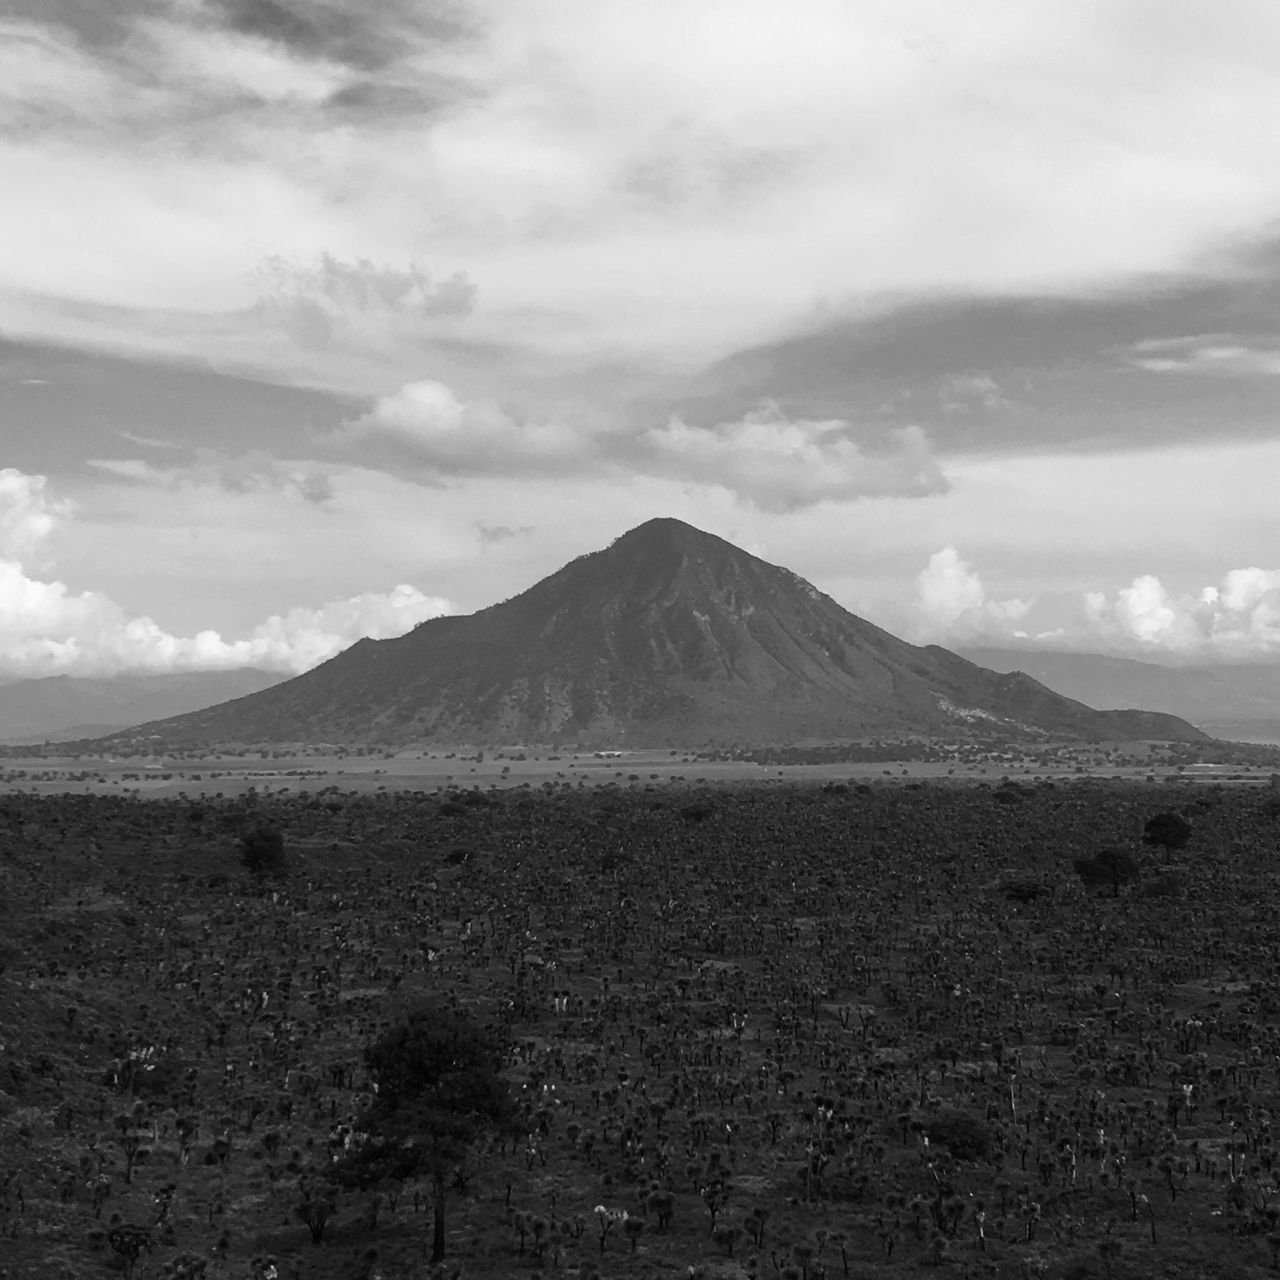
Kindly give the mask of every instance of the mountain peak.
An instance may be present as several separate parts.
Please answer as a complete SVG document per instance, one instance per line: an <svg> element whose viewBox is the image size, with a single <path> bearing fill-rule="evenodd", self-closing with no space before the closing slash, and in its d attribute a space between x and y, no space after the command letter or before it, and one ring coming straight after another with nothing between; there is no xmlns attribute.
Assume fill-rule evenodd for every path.
<svg viewBox="0 0 1280 1280"><path fill-rule="evenodd" d="M746 553L725 540L672 517L657 517L649 520L622 534L611 543L604 554L613 558L648 561L655 565L669 562L674 558L688 558L707 559L728 556L747 557Z"/></svg>
<svg viewBox="0 0 1280 1280"><path fill-rule="evenodd" d="M674 517L654 517L620 535L611 545L611 549L621 547L640 549L657 548L675 545L692 546L707 542L721 542L722 540Z"/></svg>

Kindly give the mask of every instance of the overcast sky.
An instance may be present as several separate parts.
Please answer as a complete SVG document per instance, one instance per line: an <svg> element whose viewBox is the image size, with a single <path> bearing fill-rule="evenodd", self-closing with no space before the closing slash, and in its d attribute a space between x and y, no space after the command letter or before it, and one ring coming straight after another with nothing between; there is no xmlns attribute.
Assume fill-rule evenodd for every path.
<svg viewBox="0 0 1280 1280"><path fill-rule="evenodd" d="M361 635L392 636L425 617L493 604L653 515L674 515L795 570L857 613L917 642L1020 642L1195 662L1280 658L1280 149L1280 4L1258 0L263 0L5 0L0 47L0 676L257 665L303 670Z"/></svg>

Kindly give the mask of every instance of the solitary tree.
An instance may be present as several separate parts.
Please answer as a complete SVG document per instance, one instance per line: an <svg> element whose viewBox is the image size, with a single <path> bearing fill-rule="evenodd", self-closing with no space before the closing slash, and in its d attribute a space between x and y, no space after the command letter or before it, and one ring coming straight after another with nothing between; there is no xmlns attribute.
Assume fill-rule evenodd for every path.
<svg viewBox="0 0 1280 1280"><path fill-rule="evenodd" d="M286 868L286 859L283 835L279 829L263 821L242 834L238 842L240 857L243 866L256 876L281 876Z"/></svg>
<svg viewBox="0 0 1280 1280"><path fill-rule="evenodd" d="M1186 847L1192 835L1192 824L1177 812L1167 811L1156 814L1145 822L1142 840L1145 844L1162 848L1168 854Z"/></svg>
<svg viewBox="0 0 1280 1280"><path fill-rule="evenodd" d="M515 1122L515 1107L501 1072L503 1052L498 1041L461 1012L437 1005L416 1008L365 1049L364 1060L376 1087L376 1099L356 1126L363 1136L354 1143L334 1171L341 1182L354 1186L371 1186L388 1179L400 1181L426 1174L432 1178L434 1191L432 1263L439 1263L445 1255L445 1203L447 1182L475 1141L486 1131L509 1132Z"/></svg>
<svg viewBox="0 0 1280 1280"><path fill-rule="evenodd" d="M1137 879L1140 873L1140 866L1136 859L1124 849L1107 847L1091 858L1074 860L1074 868L1087 888L1111 886L1113 897L1118 897L1122 886Z"/></svg>

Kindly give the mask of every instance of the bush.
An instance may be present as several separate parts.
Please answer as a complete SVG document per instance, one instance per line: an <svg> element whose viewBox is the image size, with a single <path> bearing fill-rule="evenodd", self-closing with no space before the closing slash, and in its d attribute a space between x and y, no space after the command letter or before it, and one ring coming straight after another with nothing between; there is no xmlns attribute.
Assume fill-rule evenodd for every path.
<svg viewBox="0 0 1280 1280"><path fill-rule="evenodd" d="M1000 882L999 891L1006 900L1019 903L1029 903L1048 893L1048 887L1040 881L1030 878L1017 878Z"/></svg>
<svg viewBox="0 0 1280 1280"><path fill-rule="evenodd" d="M711 816L713 809L710 803L703 801L693 801L683 806L680 810L680 815L686 823L695 824L702 823Z"/></svg>
<svg viewBox="0 0 1280 1280"><path fill-rule="evenodd" d="M1145 844L1162 848L1168 852L1180 850L1186 847L1192 835L1192 826L1182 815L1171 811L1157 813L1145 823L1142 840Z"/></svg>
<svg viewBox="0 0 1280 1280"><path fill-rule="evenodd" d="M287 862L282 831L263 821L240 836L238 844L242 866L256 876L280 876L285 872Z"/></svg>
<svg viewBox="0 0 1280 1280"><path fill-rule="evenodd" d="M1157 876L1142 887L1140 894L1143 898L1166 899L1177 899L1184 896L1186 889L1186 877L1178 871L1169 871Z"/></svg>
<svg viewBox="0 0 1280 1280"><path fill-rule="evenodd" d="M931 1143L944 1145L956 1160L975 1160L988 1158L991 1152L992 1140L991 1130L985 1121L970 1112L948 1109L937 1113L925 1124L925 1131Z"/></svg>
<svg viewBox="0 0 1280 1280"><path fill-rule="evenodd" d="M1111 887L1113 896L1118 897L1121 886L1137 879L1140 873L1140 867L1136 859L1123 848L1105 848L1092 858L1074 860L1074 867L1086 888Z"/></svg>

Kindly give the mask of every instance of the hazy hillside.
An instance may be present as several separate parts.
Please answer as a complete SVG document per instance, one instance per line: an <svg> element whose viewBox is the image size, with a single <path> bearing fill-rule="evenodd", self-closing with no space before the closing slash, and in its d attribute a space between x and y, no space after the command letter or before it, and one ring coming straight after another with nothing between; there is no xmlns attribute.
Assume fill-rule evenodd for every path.
<svg viewBox="0 0 1280 1280"><path fill-rule="evenodd" d="M961 650L970 660L1002 673L1020 670L1062 694L1100 708L1141 707L1180 716L1216 736L1255 741L1280 741L1280 664L1246 664L1211 667L1177 667L1095 654L981 647Z"/></svg>
<svg viewBox="0 0 1280 1280"><path fill-rule="evenodd" d="M0 686L0 741L11 743L69 740L102 734L161 718L178 715L266 689L286 678L280 673L249 668L230 671L89 678L61 676L19 681Z"/></svg>

